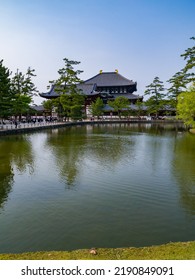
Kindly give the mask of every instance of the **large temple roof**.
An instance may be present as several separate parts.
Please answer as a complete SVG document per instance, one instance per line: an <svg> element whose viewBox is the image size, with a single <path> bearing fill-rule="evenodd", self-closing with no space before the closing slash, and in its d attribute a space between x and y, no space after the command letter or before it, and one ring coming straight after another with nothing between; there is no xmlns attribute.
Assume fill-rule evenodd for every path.
<svg viewBox="0 0 195 280"><path fill-rule="evenodd" d="M82 83L77 85L77 89L81 90L83 94L88 96L89 95L95 95L100 94L94 90L96 90L96 84L86 84ZM55 85L53 85L49 91L45 93L42 93L38 94L42 97L47 98L49 99L50 98L56 98L60 96L60 93L59 89L57 93L55 90Z"/></svg>
<svg viewBox="0 0 195 280"><path fill-rule="evenodd" d="M101 72L93 77L79 84L77 84L77 89L81 90L83 94L87 95L85 96L99 95L101 91L98 87L100 88L107 87L129 87L129 85L132 90L132 91L136 91L136 87L137 83L124 77L116 71L114 72ZM60 96L61 92L58 90L57 92L55 85L53 85L48 92L38 94L40 95L40 96L48 99L52 98L56 98ZM112 93L112 94L115 98L119 96L125 96L130 99L137 99L141 97L128 92L123 94L121 93L116 94Z"/></svg>
<svg viewBox="0 0 195 280"><path fill-rule="evenodd" d="M83 90L81 91L86 95L93 95L98 94L100 93L96 92L96 86L97 88L96 84L92 84L94 83L90 84L81 83L77 85L77 87L79 90Z"/></svg>
<svg viewBox="0 0 195 280"><path fill-rule="evenodd" d="M135 85L136 83L131 80L127 79L117 72L100 72L100 73L93 77L83 82L86 84L90 83L97 84L98 87L105 86L124 86Z"/></svg>

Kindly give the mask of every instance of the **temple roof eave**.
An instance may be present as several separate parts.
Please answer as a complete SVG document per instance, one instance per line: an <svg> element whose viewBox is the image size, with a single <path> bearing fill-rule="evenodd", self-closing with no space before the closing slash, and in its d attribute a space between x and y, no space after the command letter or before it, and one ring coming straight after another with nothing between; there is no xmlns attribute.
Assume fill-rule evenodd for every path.
<svg viewBox="0 0 195 280"><path fill-rule="evenodd" d="M97 84L97 87L101 87L108 86L106 87L113 86L136 86L137 84L137 83L124 77L120 74L116 72L102 72L85 81L84 80L84 84L95 83Z"/></svg>

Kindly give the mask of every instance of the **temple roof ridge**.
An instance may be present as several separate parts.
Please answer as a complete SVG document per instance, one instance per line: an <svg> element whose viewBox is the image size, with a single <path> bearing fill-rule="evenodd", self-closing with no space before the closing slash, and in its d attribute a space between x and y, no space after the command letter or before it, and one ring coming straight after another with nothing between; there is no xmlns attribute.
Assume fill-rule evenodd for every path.
<svg viewBox="0 0 195 280"><path fill-rule="evenodd" d="M96 83L98 87L99 86L124 86L135 85L136 83L131 80L126 78L117 72L116 71L112 72L103 72L103 71L99 73L91 78L84 81L85 84L92 83Z"/></svg>

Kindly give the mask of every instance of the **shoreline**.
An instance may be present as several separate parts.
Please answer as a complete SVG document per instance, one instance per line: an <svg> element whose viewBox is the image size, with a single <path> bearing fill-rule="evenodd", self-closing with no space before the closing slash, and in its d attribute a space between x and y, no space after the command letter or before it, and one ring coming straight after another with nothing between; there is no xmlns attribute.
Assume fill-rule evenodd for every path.
<svg viewBox="0 0 195 280"><path fill-rule="evenodd" d="M100 120L88 121L90 120L84 121L80 121L60 122L39 124L22 124L17 127L19 128L13 128L12 125L7 126L9 125L0 126L0 136L7 135L13 135L31 132L34 132L42 130L59 128L64 127L74 126L81 125L89 125L100 124L121 123L131 123L152 124L183 124L183 122L182 121L174 120L135 120L137 119L131 120L118 120L114 119L112 120L108 119L110 120Z"/></svg>
<svg viewBox="0 0 195 280"><path fill-rule="evenodd" d="M187 242L172 242L165 244L145 247L113 248L95 248L96 254L90 253L91 249L84 249L69 251L53 251L31 252L11 254L6 253L4 254L0 254L0 260L195 260L195 241L189 241Z"/></svg>

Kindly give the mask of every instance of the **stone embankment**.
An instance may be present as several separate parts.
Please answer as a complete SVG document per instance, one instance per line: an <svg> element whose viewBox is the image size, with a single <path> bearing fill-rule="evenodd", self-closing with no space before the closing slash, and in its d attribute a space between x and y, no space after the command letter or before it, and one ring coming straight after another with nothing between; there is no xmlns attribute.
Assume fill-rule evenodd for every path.
<svg viewBox="0 0 195 280"><path fill-rule="evenodd" d="M3 135L21 134L22 133L34 132L47 129L52 129L57 128L71 126L82 125L91 124L89 125L96 124L117 123L162 123L160 124L167 123L178 123L178 121L174 121L174 120L170 121L158 120L153 121L155 120L150 121L146 120L140 120L136 119L132 120L127 120L121 119L123 120L115 119L110 119L108 120L96 120L90 121L92 120L79 121L59 122L53 122L33 123L28 124L26 123L18 124L17 128L12 124L13 125L9 124L1 125L0 123L0 136Z"/></svg>

